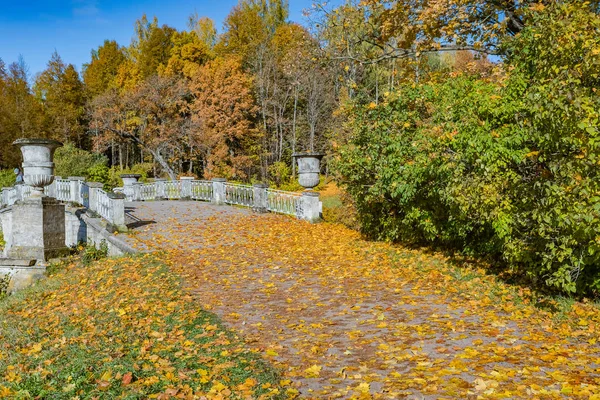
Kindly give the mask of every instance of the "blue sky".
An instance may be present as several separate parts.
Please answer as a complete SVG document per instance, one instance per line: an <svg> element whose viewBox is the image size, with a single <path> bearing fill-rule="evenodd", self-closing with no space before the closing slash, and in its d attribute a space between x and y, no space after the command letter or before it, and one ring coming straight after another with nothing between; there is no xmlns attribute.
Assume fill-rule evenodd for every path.
<svg viewBox="0 0 600 400"><path fill-rule="evenodd" d="M134 22L145 13L151 18L156 15L161 25L166 24L181 30L186 28L187 17L195 11L200 15L212 18L220 30L223 21L233 6L237 4L238 0L217 0L213 1L201 0L162 0L45 0L41 1L29 0L0 1L0 58L7 64L15 62L21 54L29 67L31 77L44 69L52 53L56 50L66 63L73 63L79 71L82 65L90 60L90 51L102 44L105 39L115 40L122 45L129 45L134 31ZM302 11L312 6L313 0L289 0L290 12L290 20L297 22L305 22Z"/></svg>

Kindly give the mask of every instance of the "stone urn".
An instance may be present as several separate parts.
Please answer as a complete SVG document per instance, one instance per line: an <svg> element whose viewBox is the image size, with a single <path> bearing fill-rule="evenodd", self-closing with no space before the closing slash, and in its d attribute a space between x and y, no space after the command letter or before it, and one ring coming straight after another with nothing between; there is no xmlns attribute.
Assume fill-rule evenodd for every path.
<svg viewBox="0 0 600 400"><path fill-rule="evenodd" d="M125 195L127 200L130 201L134 199L134 184L137 183L141 176L141 174L121 174L120 176L123 182L123 192Z"/></svg>
<svg viewBox="0 0 600 400"><path fill-rule="evenodd" d="M298 178L299 184L305 188L305 190L310 190L319 184L320 172L320 162L324 155L319 153L298 153L291 156L297 160L298 170Z"/></svg>
<svg viewBox="0 0 600 400"><path fill-rule="evenodd" d="M44 193L44 188L52 183L54 179L54 167L55 165L53 161L54 151L63 144L55 140L43 139L18 139L12 144L20 148L23 158L23 165L24 183L32 187L31 197L42 197Z"/></svg>

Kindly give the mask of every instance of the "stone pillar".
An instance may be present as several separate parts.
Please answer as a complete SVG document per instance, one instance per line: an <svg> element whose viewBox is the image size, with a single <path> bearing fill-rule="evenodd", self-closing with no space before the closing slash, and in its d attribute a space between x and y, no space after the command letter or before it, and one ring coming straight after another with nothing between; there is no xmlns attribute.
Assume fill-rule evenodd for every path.
<svg viewBox="0 0 600 400"><path fill-rule="evenodd" d="M219 205L225 204L226 197L225 186L226 178L214 178L211 180L213 186L212 203Z"/></svg>
<svg viewBox="0 0 600 400"><path fill-rule="evenodd" d="M128 198L129 201L140 201L142 200L141 195L141 189L142 183L138 182L134 182L130 187L131 187L132 197L131 195L131 200ZM124 189L125 191L125 186Z"/></svg>
<svg viewBox="0 0 600 400"><path fill-rule="evenodd" d="M166 198L165 189L165 185L166 179L158 178L159 179L155 179L155 183L156 191L155 200L165 200Z"/></svg>
<svg viewBox="0 0 600 400"><path fill-rule="evenodd" d="M68 254L68 250L65 245L65 206L52 198L45 196L41 197L31 197L18 203L13 206L13 222L12 231L12 246L8 253L9 258L26 259L34 259L44 262L50 259Z"/></svg>
<svg viewBox="0 0 600 400"><path fill-rule="evenodd" d="M3 187L2 190L2 204L7 206L9 205L9 201L10 191L14 190L13 189L12 187Z"/></svg>
<svg viewBox="0 0 600 400"><path fill-rule="evenodd" d="M128 201L132 201L134 196L133 189L133 184L137 182L141 176L140 174L122 174L120 176L123 182L123 191Z"/></svg>
<svg viewBox="0 0 600 400"><path fill-rule="evenodd" d="M192 181L195 179L192 177L180 177L181 185L181 194L180 198L183 200L190 200L192 196Z"/></svg>
<svg viewBox="0 0 600 400"><path fill-rule="evenodd" d="M74 203L83 204L81 193L81 184L85 181L85 177L74 176L68 177L70 185L70 201Z"/></svg>
<svg viewBox="0 0 600 400"><path fill-rule="evenodd" d="M302 213L301 218L308 221L312 223L318 222L320 218L320 206L319 193L311 191L304 191L302 194Z"/></svg>
<svg viewBox="0 0 600 400"><path fill-rule="evenodd" d="M126 232L127 228L125 222L125 205L124 207L125 195L118 193L107 193L108 197L110 198L112 220L109 222L113 225L113 229L120 232Z"/></svg>
<svg viewBox="0 0 600 400"><path fill-rule="evenodd" d="M266 213L268 210L268 200L267 193L268 185L262 183L258 183L253 185L253 192L254 202L253 211L260 213Z"/></svg>
<svg viewBox="0 0 600 400"><path fill-rule="evenodd" d="M20 184L19 185L15 185L14 188L16 192L16 201L19 201L24 199L24 194L23 194L25 186L26 185Z"/></svg>
<svg viewBox="0 0 600 400"><path fill-rule="evenodd" d="M88 210L93 211L95 214L97 211L97 191L98 189L102 189L104 185L102 183L96 182L87 182L86 185L87 186L89 191L88 206Z"/></svg>

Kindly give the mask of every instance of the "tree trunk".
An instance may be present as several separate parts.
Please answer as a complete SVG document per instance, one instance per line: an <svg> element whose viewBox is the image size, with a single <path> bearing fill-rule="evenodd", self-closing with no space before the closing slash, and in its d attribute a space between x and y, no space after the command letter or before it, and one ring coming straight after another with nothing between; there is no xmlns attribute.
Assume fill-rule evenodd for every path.
<svg viewBox="0 0 600 400"><path fill-rule="evenodd" d="M166 171L169 176L170 180L176 180L176 175L174 171L173 170L164 159L158 150L156 151L149 149L147 149L152 155L162 168Z"/></svg>

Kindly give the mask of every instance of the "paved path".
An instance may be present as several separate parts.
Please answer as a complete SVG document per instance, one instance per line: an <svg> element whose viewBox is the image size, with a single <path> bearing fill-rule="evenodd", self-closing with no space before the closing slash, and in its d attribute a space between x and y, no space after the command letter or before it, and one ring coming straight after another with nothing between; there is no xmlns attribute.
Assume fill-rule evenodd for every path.
<svg viewBox="0 0 600 400"><path fill-rule="evenodd" d="M240 332L253 348L282 369L285 378L291 381L287 393L310 398L476 398L481 397L527 398L586 397L597 392L600 385L599 354L593 338L596 334L591 325L577 331L555 322L543 312L531 306L520 304L514 292L483 274L458 272L440 255L363 241L355 232L330 224L312 225L283 216L253 214L245 209L194 202L170 202L128 203L133 231L128 241L141 248L165 250L173 270L181 275L201 307L218 314L228 326Z"/></svg>

